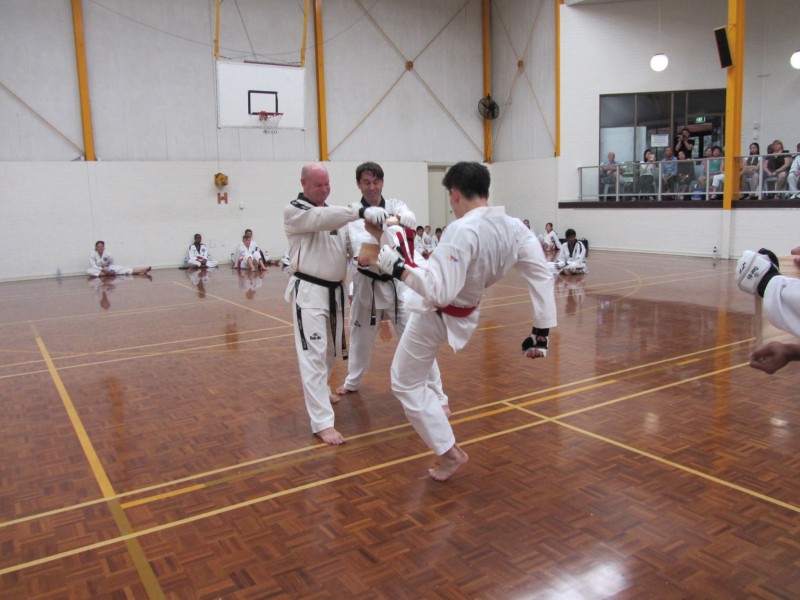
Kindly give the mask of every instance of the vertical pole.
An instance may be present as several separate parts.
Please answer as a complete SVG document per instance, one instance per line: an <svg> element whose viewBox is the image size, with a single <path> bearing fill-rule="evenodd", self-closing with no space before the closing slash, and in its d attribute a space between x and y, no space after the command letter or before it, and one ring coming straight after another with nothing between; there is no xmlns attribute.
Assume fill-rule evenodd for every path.
<svg viewBox="0 0 800 600"><path fill-rule="evenodd" d="M71 0L77 67L84 145L85 161L96 161L93 135L93 131L86 58L81 0Z"/></svg>
<svg viewBox="0 0 800 600"><path fill-rule="evenodd" d="M220 25L220 10L221 0L216 0L216 14L215 31L214 48L214 52L215 60L218 61L219 59L219 47Z"/></svg>
<svg viewBox="0 0 800 600"><path fill-rule="evenodd" d="M315 35L316 57L317 100L320 154L320 161L328 161L326 108L325 93L324 68L324 45L322 17L322 0L314 0L315 10Z"/></svg>
<svg viewBox="0 0 800 600"><path fill-rule="evenodd" d="M309 15L310 3L309 5L310 0L306 0L305 3L303 30L301 48L301 67L305 67L305 60L307 41L307 32Z"/></svg>
<svg viewBox="0 0 800 600"><path fill-rule="evenodd" d="M555 29L555 143L554 156L559 158L560 154L560 7L565 0L554 0L555 6L555 17L554 21Z"/></svg>
<svg viewBox="0 0 800 600"><path fill-rule="evenodd" d="M728 0L728 23L727 28L728 40L731 47L732 65L727 70L726 95L725 152L724 164L725 182L723 194L723 210L731 210L733 196L738 195L739 185L739 160L736 155L740 154L741 142L742 98L744 63L745 21L745 8L746 0Z"/></svg>
<svg viewBox="0 0 800 600"><path fill-rule="evenodd" d="M482 0L482 32L483 54L483 85L484 97L491 95L491 11L490 0ZM489 164L493 163L492 128L492 121L489 119L484 119L484 144L485 162Z"/></svg>

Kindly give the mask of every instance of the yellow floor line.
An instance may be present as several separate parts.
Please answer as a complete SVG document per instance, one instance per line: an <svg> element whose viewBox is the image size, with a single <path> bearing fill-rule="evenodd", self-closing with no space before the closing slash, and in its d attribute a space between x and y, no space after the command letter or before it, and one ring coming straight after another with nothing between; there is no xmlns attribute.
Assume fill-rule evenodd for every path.
<svg viewBox="0 0 800 600"><path fill-rule="evenodd" d="M228 303L239 308L273 319L283 324L293 326L293 323L279 318L267 313L265 313L249 307L210 293L206 293L206 296L222 302ZM173 282L173 284L192 291L196 291L193 287L177 282Z"/></svg>
<svg viewBox="0 0 800 600"><path fill-rule="evenodd" d="M681 355L619 370L609 373L567 383L508 398L452 412L454 417L466 414L542 394L546 394L608 377L616 377L640 369L671 362L692 356L726 349L753 340L749 338L720 346L704 349ZM256 459L188 476L168 482L164 482L118 494L114 498L125 498L226 473L232 470L239 470L309 451L319 451L329 447L319 444L315 444ZM4 522L0 520L0 528L79 509L103 502L106 499L97 499ZM348 440L353 441L390 432L410 428L408 422L350 436ZM526 406L561 397L563 394L553 394L522 404ZM138 500L122 504L126 507L144 504ZM470 417L461 417L451 422L457 423L466 421ZM177 495L173 490L169 495ZM494 414L500 410L488 414Z"/></svg>
<svg viewBox="0 0 800 600"><path fill-rule="evenodd" d="M36 342L41 352L64 407L104 498L109 499L116 495L112 485L89 438L84 426L43 341L34 327L32 327ZM161 599L166 598L145 555L137 538L131 538L125 541L129 552L150 599ZM116 524L123 535L133 533L132 528L120 505L118 500L109 500L109 506Z"/></svg>

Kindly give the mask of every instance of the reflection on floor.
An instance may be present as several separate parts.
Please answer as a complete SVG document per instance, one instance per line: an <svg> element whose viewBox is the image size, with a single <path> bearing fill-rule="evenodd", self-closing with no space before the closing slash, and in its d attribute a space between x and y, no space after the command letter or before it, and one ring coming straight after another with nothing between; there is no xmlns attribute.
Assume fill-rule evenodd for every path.
<svg viewBox="0 0 800 600"><path fill-rule="evenodd" d="M433 459L411 428L389 388L389 367L398 334L384 324L364 387L336 405L336 426L349 440L342 448L326 447L311 436L300 387L284 274L277 267L262 275L237 273L226 268L204 273L173 270L104 282L79 277L0 284L2 347L0 354L0 598L647 598L800 598L800 411L797 364L769 377L746 366L756 330L753 299L734 288L732 261L591 251L589 274L558 280L559 322L547 360L524 361L518 347L530 328L531 308L523 282L514 273L489 290L481 305L481 326L468 347L456 355L442 347L439 359L457 436L471 460L449 483L434 483L425 474ZM338 363L332 386L343 382L347 364Z"/></svg>

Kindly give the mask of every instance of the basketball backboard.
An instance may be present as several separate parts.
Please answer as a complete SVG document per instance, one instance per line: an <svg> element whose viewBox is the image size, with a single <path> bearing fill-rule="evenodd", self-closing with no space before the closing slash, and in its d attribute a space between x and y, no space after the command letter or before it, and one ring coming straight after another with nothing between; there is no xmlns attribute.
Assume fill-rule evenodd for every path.
<svg viewBox="0 0 800 600"><path fill-rule="evenodd" d="M218 105L218 127L263 127L259 117L260 112L274 113L281 112L283 116L278 126L281 129L304 129L304 110L305 68L299 67L281 66L219 60L217 65Z"/></svg>

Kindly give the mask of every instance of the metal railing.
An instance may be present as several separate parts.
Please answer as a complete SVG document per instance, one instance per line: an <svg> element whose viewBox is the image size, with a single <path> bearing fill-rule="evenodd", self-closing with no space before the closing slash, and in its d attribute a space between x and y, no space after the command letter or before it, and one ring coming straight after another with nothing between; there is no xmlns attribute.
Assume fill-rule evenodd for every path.
<svg viewBox="0 0 800 600"><path fill-rule="evenodd" d="M579 167L579 201L619 202L628 201L701 201L721 199L724 183L724 156L680 161L627 162L611 165L605 164ZM764 167L772 155L752 155L747 157L735 157L739 164L739 192L736 199L786 199L800 196L788 186L788 175L777 177L769 175ZM755 164L745 164L748 158ZM793 155L786 154L790 161Z"/></svg>

